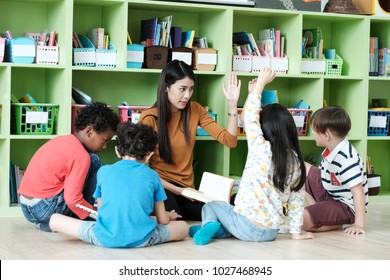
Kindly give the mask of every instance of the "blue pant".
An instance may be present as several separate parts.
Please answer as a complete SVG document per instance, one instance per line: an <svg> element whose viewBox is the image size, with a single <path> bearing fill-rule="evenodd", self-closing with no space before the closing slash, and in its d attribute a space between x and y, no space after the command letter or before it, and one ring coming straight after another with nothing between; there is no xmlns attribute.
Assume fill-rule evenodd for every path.
<svg viewBox="0 0 390 280"><path fill-rule="evenodd" d="M21 203L21 208L23 213L27 220L35 224L36 224L37 228L47 232L51 232L49 225L49 221L52 214L57 213L64 214L71 217L74 213L69 210L64 200L64 196L63 191L56 196L39 200L36 204L28 205ZM96 176L97 172L101 165L100 159L96 154L90 153L91 163L86 179L83 189L83 197L88 203L93 204L94 202L93 194L96 188Z"/></svg>
<svg viewBox="0 0 390 280"><path fill-rule="evenodd" d="M274 240L277 236L278 230L274 229L264 229L259 227L255 225L249 220L244 216L239 214L234 211L234 207L233 205L222 202L213 201L205 204L202 209L202 226L210 222L219 222L224 232L219 238L225 238L233 236L241 240L246 241L262 242Z"/></svg>

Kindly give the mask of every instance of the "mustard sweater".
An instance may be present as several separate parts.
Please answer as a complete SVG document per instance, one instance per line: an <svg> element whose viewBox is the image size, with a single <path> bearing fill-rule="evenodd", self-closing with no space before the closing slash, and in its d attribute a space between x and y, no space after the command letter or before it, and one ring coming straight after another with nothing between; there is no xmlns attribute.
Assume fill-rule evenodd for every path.
<svg viewBox="0 0 390 280"><path fill-rule="evenodd" d="M169 164L165 163L160 157L158 147L149 162L149 166L156 171L157 171L161 178L167 181L176 183L184 187L194 187L193 162L193 153L196 137L196 131L199 125L215 139L227 147L232 148L237 145L237 136L231 135L227 130L223 128L209 116L206 110L197 102L191 101L189 105L190 111L189 129L191 134L191 139L189 143L186 142L181 122L181 111L174 113L171 120L167 125L170 140L173 163ZM152 108L142 113L139 121L152 127L158 134L157 127L157 108Z"/></svg>

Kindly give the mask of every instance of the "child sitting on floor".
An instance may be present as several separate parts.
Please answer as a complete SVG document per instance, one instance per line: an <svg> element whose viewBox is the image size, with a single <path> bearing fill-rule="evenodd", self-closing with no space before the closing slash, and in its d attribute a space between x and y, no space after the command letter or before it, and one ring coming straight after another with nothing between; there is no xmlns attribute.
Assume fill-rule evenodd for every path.
<svg viewBox="0 0 390 280"><path fill-rule="evenodd" d="M94 196L98 202L98 215L96 221L83 221L55 213L50 220L50 226L53 231L60 232L79 238L87 243L107 247L146 247L170 241L182 240L188 235L188 227L185 221L171 221L181 217L173 210L169 212L165 211L164 201L166 197L165 192L158 174L146 165L157 145L157 135L150 126L128 122L120 124L117 134L117 145L115 149L117 155L121 160L111 165L102 166L97 175L97 186ZM149 215L154 211L156 219Z"/></svg>
<svg viewBox="0 0 390 280"><path fill-rule="evenodd" d="M262 92L266 84L271 83L275 76L275 71L265 68L260 73L257 79L253 79L249 84L249 93L243 111L243 116L248 145L248 155L240 186L233 206L227 203L214 201L205 204L202 209L202 228L197 225L190 228L190 235L193 235L195 244L200 245L208 244L212 238L224 238L232 236L245 241L263 242L274 240L277 236L279 228L284 222L283 204L288 203L289 231L294 239L313 239L312 233L302 232L301 227L303 221L304 199L305 165L299 148L297 130L291 113L285 108L279 104L270 104L261 109L261 102Z"/></svg>

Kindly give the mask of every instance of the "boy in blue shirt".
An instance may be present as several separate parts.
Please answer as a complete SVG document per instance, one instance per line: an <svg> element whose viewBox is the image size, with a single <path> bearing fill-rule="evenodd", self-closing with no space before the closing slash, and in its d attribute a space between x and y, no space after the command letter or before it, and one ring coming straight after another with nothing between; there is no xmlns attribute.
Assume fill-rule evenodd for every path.
<svg viewBox="0 0 390 280"><path fill-rule="evenodd" d="M94 195L98 203L98 215L96 221L83 221L56 214L52 216L49 225L53 231L60 232L79 238L88 243L105 247L118 248L146 247L170 241L184 240L188 233L188 227L185 221L172 221L181 217L173 209L170 213L165 210L164 202L166 195L160 179L157 173L146 165L157 145L157 136L151 127L145 125L128 123L121 123L117 132L117 144L115 148L116 154L121 160L113 164L102 166L99 170L97 176L97 187ZM153 210L157 218L150 217Z"/></svg>

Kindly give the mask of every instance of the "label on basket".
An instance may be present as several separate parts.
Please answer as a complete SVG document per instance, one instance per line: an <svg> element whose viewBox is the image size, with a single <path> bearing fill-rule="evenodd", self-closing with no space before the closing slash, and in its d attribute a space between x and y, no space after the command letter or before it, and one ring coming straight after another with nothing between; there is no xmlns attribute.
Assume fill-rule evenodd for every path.
<svg viewBox="0 0 390 280"><path fill-rule="evenodd" d="M199 53L198 56L198 64L212 65L216 65L217 63L217 55L215 54Z"/></svg>
<svg viewBox="0 0 390 280"><path fill-rule="evenodd" d="M130 62L140 62L140 63L144 62L144 52L142 51L127 51L127 61Z"/></svg>
<svg viewBox="0 0 390 280"><path fill-rule="evenodd" d="M181 60L185 62L190 65L192 64L192 53L188 52L174 52L173 50L172 55L172 60L176 59Z"/></svg>
<svg viewBox="0 0 390 280"><path fill-rule="evenodd" d="M385 116L371 116L370 119L369 127L387 128L387 117Z"/></svg>
<svg viewBox="0 0 390 280"><path fill-rule="evenodd" d="M19 45L15 44L17 45L13 45L12 54L13 57L26 56L31 57L35 57L35 45Z"/></svg>
<svg viewBox="0 0 390 280"><path fill-rule="evenodd" d="M26 123L42 123L47 124L48 122L48 112L26 112Z"/></svg>
<svg viewBox="0 0 390 280"><path fill-rule="evenodd" d="M132 115L131 122L135 124L137 124L139 120L141 114L137 113L133 113Z"/></svg>
<svg viewBox="0 0 390 280"><path fill-rule="evenodd" d="M294 121L297 128L304 127L304 124L305 116L301 116L297 115L299 116L293 116Z"/></svg>

